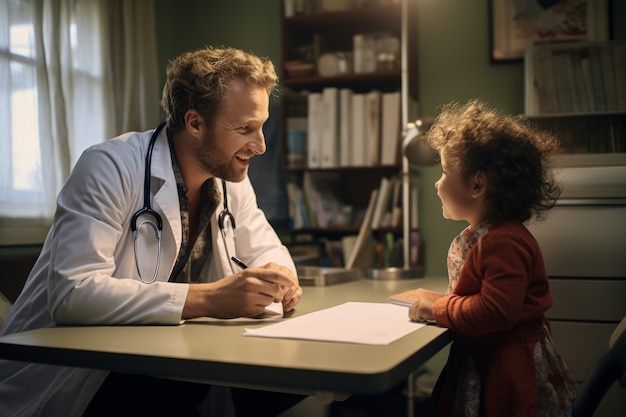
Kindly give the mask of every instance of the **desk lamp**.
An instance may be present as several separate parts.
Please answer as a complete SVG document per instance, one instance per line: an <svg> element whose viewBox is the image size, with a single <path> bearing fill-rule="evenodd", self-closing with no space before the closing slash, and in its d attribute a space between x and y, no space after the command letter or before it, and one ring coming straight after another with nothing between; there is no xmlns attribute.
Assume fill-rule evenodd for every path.
<svg viewBox="0 0 626 417"><path fill-rule="evenodd" d="M403 266L388 268L368 270L368 276L375 279L400 279L417 278L423 274L423 267L411 266L411 210L417 210L417 207L411 207L410 200L411 189L410 184L410 165L423 166L435 164L437 160L437 154L424 140L424 135L432 125L432 119L419 119L408 123L409 117L409 63L408 38L409 0L402 0L401 49L401 122L404 129L402 133L403 137L401 149L402 153L402 204L403 228L402 232L403 244Z"/></svg>

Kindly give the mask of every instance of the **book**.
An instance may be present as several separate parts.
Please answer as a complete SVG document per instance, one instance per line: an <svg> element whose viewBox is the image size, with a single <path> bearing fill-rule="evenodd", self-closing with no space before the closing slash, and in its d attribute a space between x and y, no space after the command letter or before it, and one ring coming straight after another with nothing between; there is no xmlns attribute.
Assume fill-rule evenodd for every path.
<svg viewBox="0 0 626 417"><path fill-rule="evenodd" d="M409 226L411 230L419 229L419 185L418 180L414 175L409 181L409 207Z"/></svg>
<svg viewBox="0 0 626 417"><path fill-rule="evenodd" d="M376 230L380 228L385 213L389 205L390 196L391 192L391 183L390 179L386 177L382 177L380 183L378 190L378 194L371 222L371 226L372 230Z"/></svg>
<svg viewBox="0 0 626 417"><path fill-rule="evenodd" d="M337 87L325 87L322 92L322 103L323 114L322 131L320 144L321 152L321 159L320 166L323 168L333 168L337 166L338 162L339 135L338 126L338 111L339 91Z"/></svg>
<svg viewBox="0 0 626 417"><path fill-rule="evenodd" d="M399 152L401 137L401 123L400 112L401 102L400 91L385 93L382 94L381 118L381 152L380 163L383 165L392 165L396 164L399 158Z"/></svg>
<svg viewBox="0 0 626 417"><path fill-rule="evenodd" d="M309 93L307 97L307 114L308 118L307 123L307 164L309 168L319 168L321 165L321 141L323 121L323 97L321 93Z"/></svg>
<svg viewBox="0 0 626 417"><path fill-rule="evenodd" d="M348 235L342 237L341 240L342 249L343 257L343 266L345 267L347 263L349 258L353 251L357 241L358 235Z"/></svg>
<svg viewBox="0 0 626 417"><path fill-rule="evenodd" d="M288 209L288 214L291 226L294 229L301 229L309 227L309 220L304 196L301 188L294 182L291 181L287 183Z"/></svg>
<svg viewBox="0 0 626 417"><path fill-rule="evenodd" d="M352 151L351 156L351 166L364 166L367 164L366 151L366 128L365 115L366 111L365 100L366 102L365 94L361 93L356 93L352 95L352 106L351 110L352 118L351 117L352 124L351 147Z"/></svg>
<svg viewBox="0 0 626 417"><path fill-rule="evenodd" d="M419 299L418 294L418 289L411 289L413 290L408 290L400 293L394 294L389 297L389 302L393 304L405 306L409 307L416 301Z"/></svg>
<svg viewBox="0 0 626 417"><path fill-rule="evenodd" d="M607 105L607 98L605 94L604 79L603 81L604 73L602 66L601 49L596 47L589 47L588 54L589 59L591 76L592 87L594 106L594 111L604 111L608 110Z"/></svg>
<svg viewBox="0 0 626 417"><path fill-rule="evenodd" d="M567 51L555 51L553 54L553 69L556 86L557 97L559 105L559 110L566 113L578 111L578 99L576 94L576 90L573 89L574 81L574 77L572 67L570 63L569 54Z"/></svg>
<svg viewBox="0 0 626 417"><path fill-rule="evenodd" d="M582 70L584 87L583 85L582 90L584 90L584 94L587 106L585 111L596 111L598 110L596 106L594 90L594 85L592 77L591 69L591 65L590 61L588 57L581 57L580 61L580 65Z"/></svg>
<svg viewBox="0 0 626 417"><path fill-rule="evenodd" d="M606 45L601 47L601 54L600 52L601 59L602 75L607 111L618 111L619 108L618 103L618 98L614 70L612 52L610 46Z"/></svg>
<svg viewBox="0 0 626 417"><path fill-rule="evenodd" d="M626 43L614 44L612 53L615 82L617 97L617 102L618 108L615 110L622 111L626 111L626 71L623 69L626 68Z"/></svg>
<svg viewBox="0 0 626 417"><path fill-rule="evenodd" d="M575 99L577 100L573 103L575 111L587 112L591 111L589 100L589 96L592 95L589 88L586 85L582 64L582 59L578 51L573 51L569 53L570 65L570 70L573 76L573 81L569 84L569 88L573 89Z"/></svg>
<svg viewBox="0 0 626 417"><path fill-rule="evenodd" d="M526 83L526 98L525 110L527 115L534 115L544 113L557 113L559 109L552 58L552 49L545 47L527 48L525 60L525 71L532 80Z"/></svg>
<svg viewBox="0 0 626 417"><path fill-rule="evenodd" d="M402 176L396 176L393 183L391 201L391 215L390 222L389 226L393 228L399 227L402 225L403 217L402 184Z"/></svg>
<svg viewBox="0 0 626 417"><path fill-rule="evenodd" d="M376 202L378 190L374 189L371 193L368 205L357 236L350 253L344 255L346 259L345 266L346 269L357 268L365 269L371 267L373 264L374 241L372 235L371 220Z"/></svg>
<svg viewBox="0 0 626 417"><path fill-rule="evenodd" d="M304 208L308 222L308 226L312 228L317 227L317 218L312 208L312 190L313 186L310 172L306 172L303 176L302 183L302 192L304 204Z"/></svg>
<svg viewBox="0 0 626 417"><path fill-rule="evenodd" d="M399 226L401 223L395 224L396 220L393 216L397 216L397 205L399 202L401 187L401 176L392 176L389 180L388 191L382 216L378 224L378 229Z"/></svg>
<svg viewBox="0 0 626 417"><path fill-rule="evenodd" d="M365 115L366 128L365 133L366 159L366 165L371 166L376 166L380 164L380 139L381 101L382 93L378 90L373 90L366 94Z"/></svg>
<svg viewBox="0 0 626 417"><path fill-rule="evenodd" d="M348 167L352 165L352 95L353 94L352 90L343 87L339 92L339 166Z"/></svg>

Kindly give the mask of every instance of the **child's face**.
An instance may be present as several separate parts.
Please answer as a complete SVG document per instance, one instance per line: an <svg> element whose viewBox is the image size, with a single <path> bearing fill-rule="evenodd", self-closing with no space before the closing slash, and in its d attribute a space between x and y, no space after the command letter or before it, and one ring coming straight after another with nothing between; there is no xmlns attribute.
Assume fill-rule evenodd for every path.
<svg viewBox="0 0 626 417"><path fill-rule="evenodd" d="M473 181L467 179L462 176L460 170L457 166L448 164L446 157L446 152L442 149L440 157L441 158L442 174L440 178L435 184L438 196L442 202L443 217L447 219L456 220L465 220L469 222L473 225L479 215L479 210L478 203L474 197L474 185Z"/></svg>

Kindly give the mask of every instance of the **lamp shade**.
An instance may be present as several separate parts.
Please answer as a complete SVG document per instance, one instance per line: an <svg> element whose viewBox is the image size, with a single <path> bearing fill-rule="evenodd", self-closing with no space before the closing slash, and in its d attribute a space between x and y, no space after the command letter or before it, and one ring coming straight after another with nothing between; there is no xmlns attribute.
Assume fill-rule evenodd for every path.
<svg viewBox="0 0 626 417"><path fill-rule="evenodd" d="M402 150L404 155L410 163L419 166L435 165L438 161L438 155L434 150L425 140L425 135L431 127L433 122L432 119L419 119L408 124L405 132L402 146Z"/></svg>

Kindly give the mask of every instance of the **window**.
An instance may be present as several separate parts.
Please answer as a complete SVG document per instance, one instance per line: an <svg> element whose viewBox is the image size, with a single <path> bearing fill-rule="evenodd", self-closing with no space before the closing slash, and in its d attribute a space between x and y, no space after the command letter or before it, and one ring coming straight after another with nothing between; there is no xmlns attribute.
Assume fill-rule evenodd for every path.
<svg viewBox="0 0 626 417"><path fill-rule="evenodd" d="M0 245L19 243L41 243L47 232L55 207L56 196L78 158L87 147L129 130L146 130L158 125L158 71L156 67L156 53L153 0L114 2L107 0L0 0Z"/></svg>
<svg viewBox="0 0 626 417"><path fill-rule="evenodd" d="M0 139L0 226L5 227L21 220L50 219L54 211L56 195L80 153L89 145L102 141L106 138L105 122L110 119L107 115L101 34L97 1L67 1L43 2L32 0L0 0ZM0 233L0 244L4 243L4 235Z"/></svg>
<svg viewBox="0 0 626 417"><path fill-rule="evenodd" d="M39 200L37 195L42 193L43 183L41 176L41 154L39 144L39 116L38 112L35 37L32 21L33 15L31 5L25 2L11 3L3 3L2 19L6 20L2 26L7 28L0 37L0 69L2 76L2 88L0 92L1 106L9 111L2 111L0 115L0 126L3 126L0 144L0 186L2 190L0 201L3 213L8 215L33 214L29 207L34 207Z"/></svg>

